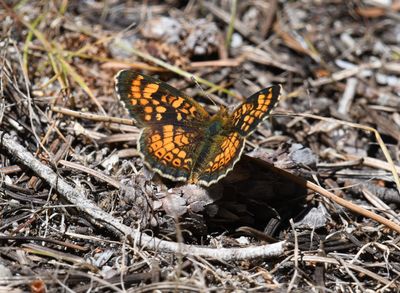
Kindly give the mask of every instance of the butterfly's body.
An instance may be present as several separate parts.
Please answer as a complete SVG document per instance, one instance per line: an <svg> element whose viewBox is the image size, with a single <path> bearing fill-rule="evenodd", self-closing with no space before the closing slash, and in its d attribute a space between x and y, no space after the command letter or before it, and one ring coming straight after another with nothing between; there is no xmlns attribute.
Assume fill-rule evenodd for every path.
<svg viewBox="0 0 400 293"><path fill-rule="evenodd" d="M195 101L169 85L151 77L139 74L129 70L123 70L116 77L116 88L118 95L139 127L143 128L140 135L138 147L146 165L164 177L177 181L183 181L208 186L222 178L231 170L239 159L244 147L245 139L267 115L278 100L280 87L274 86L263 90L250 97L230 114L223 108L212 117Z"/></svg>

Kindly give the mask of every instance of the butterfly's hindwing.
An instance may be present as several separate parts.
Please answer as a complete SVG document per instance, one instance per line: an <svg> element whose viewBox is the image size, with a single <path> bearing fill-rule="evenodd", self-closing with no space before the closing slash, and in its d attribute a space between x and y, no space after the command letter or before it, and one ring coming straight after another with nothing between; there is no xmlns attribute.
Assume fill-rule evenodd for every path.
<svg viewBox="0 0 400 293"><path fill-rule="evenodd" d="M196 182L202 185L208 186L222 178L230 171L231 171L238 160L239 160L244 147L245 139L240 136L238 132L234 131L219 134L215 137L210 146L206 146L209 150L205 157L200 157L196 165L192 175L191 181Z"/></svg>
<svg viewBox="0 0 400 293"><path fill-rule="evenodd" d="M180 126L177 126L173 124L165 124L167 125L159 126L147 127L142 130L139 141L139 150L143 155L147 166L159 173L161 175L172 180L179 181L187 181L193 169L193 154L196 153L198 145L197 143L200 139L200 132L188 131Z"/></svg>

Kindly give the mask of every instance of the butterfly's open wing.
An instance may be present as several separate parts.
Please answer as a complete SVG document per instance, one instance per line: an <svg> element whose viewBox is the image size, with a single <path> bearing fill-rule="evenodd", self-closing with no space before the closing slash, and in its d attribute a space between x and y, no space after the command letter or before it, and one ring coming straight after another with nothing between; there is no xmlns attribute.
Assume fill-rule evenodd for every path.
<svg viewBox="0 0 400 293"><path fill-rule="evenodd" d="M131 70L122 70L115 76L115 83L116 91L120 100L128 111L139 127L145 127L151 125L161 125L170 124L179 125L184 123L193 125L193 127L197 126L209 118L209 114L194 100L175 88L163 82L152 77L137 73Z"/></svg>
<svg viewBox="0 0 400 293"><path fill-rule="evenodd" d="M225 176L231 171L238 160L239 160L244 147L244 140L237 131L228 131L228 132L217 135L210 147L205 154L200 154L194 170L189 181L192 183L196 183L201 185L208 186L216 182Z"/></svg>
<svg viewBox="0 0 400 293"><path fill-rule="evenodd" d="M264 89L256 93L251 96L244 102L237 107L231 115L232 119L233 127L242 137L246 137L252 133L256 129L257 125L268 117L270 113L276 105L279 99L281 89L280 85L274 85Z"/></svg>
<svg viewBox="0 0 400 293"><path fill-rule="evenodd" d="M137 124L142 129L138 144L138 148L143 157L146 165L164 177L177 181L186 181L191 173L193 161L192 156L196 149L204 131L204 126L210 115L195 101L178 90L165 83L151 77L128 70L123 70L118 73L115 79L117 93L121 101Z"/></svg>

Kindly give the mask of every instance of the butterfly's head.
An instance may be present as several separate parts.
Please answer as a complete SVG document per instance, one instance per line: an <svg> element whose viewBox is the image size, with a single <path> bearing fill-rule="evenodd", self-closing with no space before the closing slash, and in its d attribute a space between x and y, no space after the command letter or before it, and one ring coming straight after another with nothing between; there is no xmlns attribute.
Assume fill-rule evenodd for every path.
<svg viewBox="0 0 400 293"><path fill-rule="evenodd" d="M220 108L218 112L215 116L216 116L221 119L222 117L222 119L230 117L229 116L229 112L227 107L223 105L220 105Z"/></svg>
<svg viewBox="0 0 400 293"><path fill-rule="evenodd" d="M228 108L222 105L221 104L220 108L217 113L216 113L211 117L211 121L218 121L223 125L228 122L230 116L229 113Z"/></svg>

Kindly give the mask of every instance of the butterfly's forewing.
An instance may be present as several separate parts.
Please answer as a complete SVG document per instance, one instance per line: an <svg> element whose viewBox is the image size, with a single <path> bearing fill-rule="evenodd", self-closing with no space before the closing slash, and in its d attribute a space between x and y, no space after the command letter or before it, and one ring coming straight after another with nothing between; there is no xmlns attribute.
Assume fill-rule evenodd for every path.
<svg viewBox="0 0 400 293"><path fill-rule="evenodd" d="M187 180L192 169L192 155L196 152L207 122L210 115L198 103L178 90L165 83L151 77L136 73L130 70L122 70L116 77L116 90L121 101L129 112L131 116L142 129L138 144L138 148L144 158L146 165L163 176L172 180L179 181Z"/></svg>
<svg viewBox="0 0 400 293"><path fill-rule="evenodd" d="M179 125L183 124L188 126L197 127L209 118L209 114L194 100L175 88L163 82L152 77L137 73L131 70L122 70L116 75L115 80L116 91L119 98L139 127L145 127L151 125L175 124Z"/></svg>
<svg viewBox="0 0 400 293"><path fill-rule="evenodd" d="M258 92L249 97L246 101L239 105L234 111L231 116L232 117L233 129L237 131L242 137L246 137L252 133L256 129L257 125L268 117L270 113L276 105L279 99L281 89L280 85L274 85Z"/></svg>

